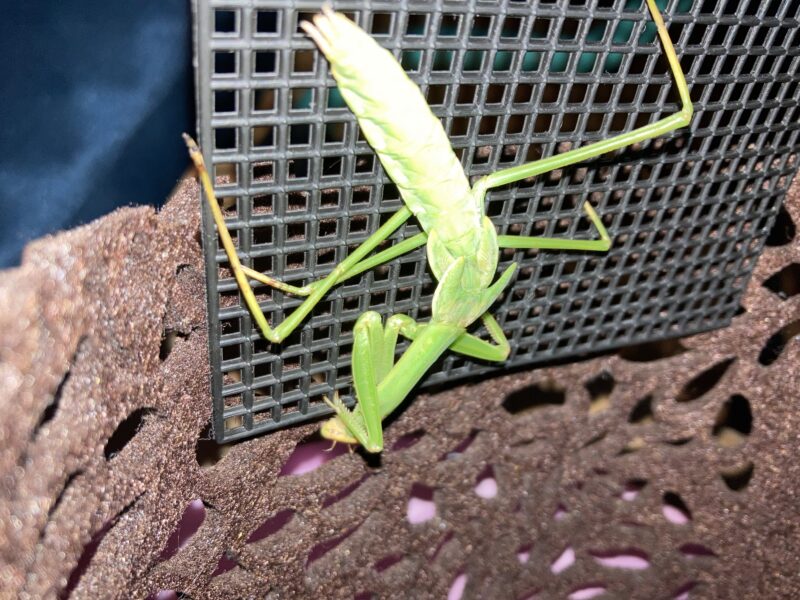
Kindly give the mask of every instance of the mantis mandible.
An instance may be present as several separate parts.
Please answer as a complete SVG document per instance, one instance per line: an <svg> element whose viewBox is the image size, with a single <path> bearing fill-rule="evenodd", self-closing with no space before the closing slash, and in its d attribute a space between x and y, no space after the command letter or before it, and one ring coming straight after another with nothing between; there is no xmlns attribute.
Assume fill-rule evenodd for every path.
<svg viewBox="0 0 800 600"><path fill-rule="evenodd" d="M504 169L478 179L472 187L439 121L431 112L421 92L390 53L346 17L324 5L321 13L300 25L327 58L340 91L386 171L398 187L405 205L324 278L302 287L291 286L242 265L228 231L199 150L191 138L185 136L230 265L244 299L265 338L278 344L295 330L333 286L425 244L429 266L439 283L434 294L430 323L418 323L406 315L392 315L384 326L378 312L366 311L355 323L352 357L352 371L357 403L352 411L337 397L326 401L336 414L321 426L321 435L330 440L362 445L369 453L383 450L382 420L395 410L444 351L449 350L474 358L502 363L511 351L504 332L488 310L512 278L517 265L512 263L494 282L500 248L589 251L606 252L612 240L589 202L582 207L597 232L597 239L586 240L498 235L484 208L484 196L491 189L562 168L666 133L689 124L693 110L686 81L655 0L646 0L679 94L681 106L679 112L623 134L544 159ZM248 277L283 291L307 297L279 326L270 327L251 289ZM374 254L369 255L414 214L424 231ZM489 342L467 332L468 327L481 318L491 338ZM412 340L404 354L395 363L395 350L399 335Z"/></svg>

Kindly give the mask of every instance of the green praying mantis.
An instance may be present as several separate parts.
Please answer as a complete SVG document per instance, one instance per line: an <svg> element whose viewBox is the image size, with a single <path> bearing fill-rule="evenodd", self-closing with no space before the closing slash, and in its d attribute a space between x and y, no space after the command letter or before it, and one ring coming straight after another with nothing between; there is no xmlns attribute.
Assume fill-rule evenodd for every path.
<svg viewBox="0 0 800 600"><path fill-rule="evenodd" d="M351 411L337 395L326 401L336 414L321 426L321 435L328 440L361 445L369 453L383 451L382 421L396 409L433 364L447 349L483 361L505 361L511 350L502 328L488 311L511 279L518 265L512 264L494 281L500 248L605 252L611 247L611 237L588 201L582 207L597 233L596 240L498 235L483 206L488 190L581 162L689 125L693 110L685 78L655 0L646 0L679 94L681 109L676 113L626 133L547 158L494 172L479 179L471 186L438 118L432 114L419 88L408 77L394 57L355 24L327 6L309 22L299 24L326 57L342 95L389 176L397 186L405 205L325 277L301 288L286 284L242 265L228 231L198 146L188 136L184 136L195 164L220 237L243 298L265 338L279 344L299 326L315 306L335 285L426 244L428 263L438 283L433 299L430 322L420 323L402 314L390 316L384 325L378 312L366 311L355 323L352 356L352 372L357 402ZM307 297L280 325L270 327L253 293L247 277L286 292ZM414 214L423 231L372 255L373 251ZM466 332L480 318L491 338L490 342ZM395 350L400 335L412 341L396 363Z"/></svg>

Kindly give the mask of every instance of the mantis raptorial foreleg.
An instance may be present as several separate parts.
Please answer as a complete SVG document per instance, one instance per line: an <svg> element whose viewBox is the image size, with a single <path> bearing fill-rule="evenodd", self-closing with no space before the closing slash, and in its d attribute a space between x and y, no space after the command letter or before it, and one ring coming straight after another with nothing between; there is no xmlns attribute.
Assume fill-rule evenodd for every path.
<svg viewBox="0 0 800 600"><path fill-rule="evenodd" d="M469 357L488 361L501 362L507 359L510 352L510 346L505 334L493 316L487 312L481 317L488 332L494 343L489 342L469 333L464 332L450 345L449 350ZM400 330L403 336L411 340L415 340L417 336L428 325L424 323L418 323L406 315L395 315L391 318L401 320L403 326Z"/></svg>
<svg viewBox="0 0 800 600"><path fill-rule="evenodd" d="M393 411L411 389L418 383L429 367L441 354L446 340L452 340L446 348L473 358L501 362L508 357L510 347L505 334L492 316L485 312L482 319L495 344L487 342L456 327L433 323L420 324L405 315L394 315L388 318L384 328L380 314L370 310L359 317L354 330L352 369L354 385L359 402L352 412L338 398L328 403L338 417L323 424L322 436L335 440L360 444L369 451L376 452L382 448L383 442L381 421ZM412 344L396 364L394 358L399 335L412 340Z"/></svg>

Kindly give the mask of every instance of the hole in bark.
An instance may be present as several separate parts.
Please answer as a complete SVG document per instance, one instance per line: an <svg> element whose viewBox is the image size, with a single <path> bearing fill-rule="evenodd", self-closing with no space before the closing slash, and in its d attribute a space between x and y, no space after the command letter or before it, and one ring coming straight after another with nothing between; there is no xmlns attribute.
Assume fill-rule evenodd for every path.
<svg viewBox="0 0 800 600"><path fill-rule="evenodd" d="M766 245L773 247L789 244L795 236L796 232L796 227L791 217L785 207L781 206L772 229L766 239Z"/></svg>
<svg viewBox="0 0 800 600"><path fill-rule="evenodd" d="M597 583L593 583L591 584L585 585L575 589L567 596L569 600L588 600L604 594L607 588L603 584Z"/></svg>
<svg viewBox="0 0 800 600"><path fill-rule="evenodd" d="M608 371L604 371L586 383L585 386L591 397L589 413L594 414L601 412L609 408L611 404L611 394L615 385L615 381L612 375Z"/></svg>
<svg viewBox="0 0 800 600"><path fill-rule="evenodd" d="M189 337L188 335L174 330L165 330L162 335L159 351L159 359L163 362L169 357L178 339L178 338L185 339Z"/></svg>
<svg viewBox="0 0 800 600"><path fill-rule="evenodd" d="M363 484L364 481L369 478L369 473L358 479L358 480L343 488L337 493L327 497L323 500L322 507L326 508L345 498L350 495Z"/></svg>
<svg viewBox="0 0 800 600"><path fill-rule="evenodd" d="M688 558L707 557L716 557L716 555L710 548L698 543L687 543L680 546L679 551Z"/></svg>
<svg viewBox="0 0 800 600"><path fill-rule="evenodd" d="M257 528L253 531L247 539L245 543L254 543L266 538L276 533L289 523L295 514L293 510L289 509L284 509L277 512L272 516L266 520Z"/></svg>
<svg viewBox="0 0 800 600"><path fill-rule="evenodd" d="M211 575L211 579L224 573L229 571L238 566L235 555L229 550L227 550L222 553L215 569Z"/></svg>
<svg viewBox="0 0 800 600"><path fill-rule="evenodd" d="M104 448L104 456L107 461L120 453L138 432L143 424L145 417L156 412L155 408L143 407L134 411L125 419L120 423L108 440Z"/></svg>
<svg viewBox="0 0 800 600"><path fill-rule="evenodd" d="M69 362L67 369L57 387L50 402L43 411L37 423L31 433L30 439L34 439L38 434L39 430L54 418L59 407L61 398L65 388L71 377L72 369L87 338L84 336L79 339L76 350L73 354Z"/></svg>
<svg viewBox="0 0 800 600"><path fill-rule="evenodd" d="M67 491L77 477L83 473L83 470L77 470L69 475L56 499L49 509L47 518L49 522L51 517L56 511L60 505ZM41 540L45 533L45 528L42 528L39 535L39 539Z"/></svg>
<svg viewBox="0 0 800 600"><path fill-rule="evenodd" d="M564 519L569 512L564 504L559 503L556 508L553 514L553 520L560 521Z"/></svg>
<svg viewBox="0 0 800 600"><path fill-rule="evenodd" d="M454 536L453 532L449 532L444 534L439 542L436 547L432 556L431 555L431 560L435 560L442 550L447 544Z"/></svg>
<svg viewBox="0 0 800 600"><path fill-rule="evenodd" d="M723 404L717 416L712 432L721 446L728 447L734 447L743 443L752 430L752 414L749 401L744 396L737 394L732 396Z"/></svg>
<svg viewBox="0 0 800 600"><path fill-rule="evenodd" d="M188 543L191 538L200 528L205 518L205 507L201 499L195 499L188 504L181 517L175 529L169 537L166 544L159 557L159 561L163 561L167 560L173 556L183 547Z"/></svg>
<svg viewBox="0 0 800 600"><path fill-rule="evenodd" d="M451 450L444 455L441 460L450 459L454 458L463 453L472 445L480 431L479 429L472 429L468 435L463 439Z"/></svg>
<svg viewBox="0 0 800 600"><path fill-rule="evenodd" d="M728 488L734 491L741 491L745 489L751 480L754 470L754 465L751 461L733 469L720 471L720 475Z"/></svg>
<svg viewBox="0 0 800 600"><path fill-rule="evenodd" d="M407 519L412 524L422 523L434 518L436 514L436 506L434 500L434 489L420 483L414 483L411 488L407 511Z"/></svg>
<svg viewBox="0 0 800 600"><path fill-rule="evenodd" d="M696 587L696 582L692 581L686 583L681 586L675 591L673 596L673 600L689 600L690 596L689 592Z"/></svg>
<svg viewBox="0 0 800 600"><path fill-rule="evenodd" d="M635 362L647 362L664 359L679 355L687 350L677 339L671 339L634 345L624 348L619 351L619 356L625 360Z"/></svg>
<svg viewBox="0 0 800 600"><path fill-rule="evenodd" d="M198 438L195 448L195 454L198 465L203 469L212 467L225 457L234 445L241 442L233 442L225 444L217 444L211 435L211 424L209 423L203 430Z"/></svg>
<svg viewBox="0 0 800 600"><path fill-rule="evenodd" d="M782 299L786 299L796 294L800 293L800 263L792 263L775 273L764 282L762 285L777 295Z"/></svg>
<svg viewBox="0 0 800 600"><path fill-rule="evenodd" d="M393 451L398 451L407 449L413 446L420 441L425 434L425 430L419 429L408 433L404 434L397 439L390 449Z"/></svg>
<svg viewBox="0 0 800 600"><path fill-rule="evenodd" d="M59 596L60 599L64 600L68 598L79 582L82 576L88 568L101 542L113 525L116 520L111 520L104 525L98 532L94 534L88 544L85 546L76 566L70 574L68 580L67 586Z"/></svg>
<svg viewBox="0 0 800 600"><path fill-rule="evenodd" d="M166 590L162 589L154 593L147 597L147 600L192 600L191 596L190 596L184 592L177 592L173 590Z"/></svg>
<svg viewBox="0 0 800 600"><path fill-rule="evenodd" d="M763 348L758 358L759 363L765 366L768 366L775 362L783 351L787 343L800 333L800 319L787 325L770 337Z"/></svg>
<svg viewBox="0 0 800 600"><path fill-rule="evenodd" d="M573 548L568 546L562 552L550 565L551 573L558 574L564 571L574 564L575 560L575 554Z"/></svg>
<svg viewBox="0 0 800 600"><path fill-rule="evenodd" d="M617 456L622 456L628 454L633 453L640 450L646 446L646 442L643 437L639 436L635 436L629 440L625 446L617 453Z"/></svg>
<svg viewBox="0 0 800 600"><path fill-rule="evenodd" d="M151 593L147 598L147 600L177 600L178 596L174 590L168 590L162 589L158 591Z"/></svg>
<svg viewBox="0 0 800 600"><path fill-rule="evenodd" d="M517 549L516 554L518 560L521 564L525 564L529 561L532 548L532 544L524 544Z"/></svg>
<svg viewBox="0 0 800 600"><path fill-rule="evenodd" d="M358 593L354 596L354 600L373 600L374 597L371 591L365 591L363 592Z"/></svg>
<svg viewBox="0 0 800 600"><path fill-rule="evenodd" d="M138 496L133 501L122 509L116 516L105 523L92 537L83 550L75 566L68 577L67 584L58 596L60 600L66 600L79 583L80 579L90 565L91 561L104 537L111 529L131 508L136 502L140 496Z"/></svg>
<svg viewBox="0 0 800 600"><path fill-rule="evenodd" d="M691 513L688 507L677 493L671 492L666 492L663 497L662 513L668 521L674 524L682 525L688 523L691 519Z"/></svg>
<svg viewBox="0 0 800 600"><path fill-rule="evenodd" d="M676 447L685 445L689 443L694 439L693 436L688 436L686 437L678 438L674 439L664 440L664 443L671 445Z"/></svg>
<svg viewBox="0 0 800 600"><path fill-rule="evenodd" d="M463 571L458 573L452 582L447 595L447 600L460 600L463 596L467 584L468 576Z"/></svg>
<svg viewBox="0 0 800 600"><path fill-rule="evenodd" d="M41 428L53 419L58 409L65 384L69 381L71 374L71 370L68 370L63 377L56 390L51 401L46 407L42 413L38 422L33 430L31 438L35 438Z"/></svg>
<svg viewBox="0 0 800 600"><path fill-rule="evenodd" d="M486 499L494 498L497 494L498 490L496 479L495 480L493 468L491 465L487 465L479 475L476 480L476 485L474 489L475 493L480 497Z"/></svg>
<svg viewBox="0 0 800 600"><path fill-rule="evenodd" d="M637 548L624 548L593 552L589 552L596 562L604 567L627 570L643 570L649 568L650 564L648 554Z"/></svg>
<svg viewBox="0 0 800 600"><path fill-rule="evenodd" d="M383 557L374 563L373 568L378 572L382 572L388 569L399 562L403 559L403 555L399 554L391 554Z"/></svg>
<svg viewBox="0 0 800 600"><path fill-rule="evenodd" d="M708 392L717 385L732 364L736 361L736 357L727 359L716 364L702 372L687 383L681 390L676 397L676 401L683 403L695 400L699 398Z"/></svg>
<svg viewBox="0 0 800 600"><path fill-rule="evenodd" d="M339 535L324 541L314 546L309 553L306 562L306 567L318 560L338 546L354 533L360 526L360 524Z"/></svg>
<svg viewBox="0 0 800 600"><path fill-rule="evenodd" d="M600 442L607 437L607 431L603 431L592 438L583 445L582 448L586 448Z"/></svg>
<svg viewBox="0 0 800 600"><path fill-rule="evenodd" d="M299 442L280 470L279 476L292 475L296 476L306 474L314 471L327 462L347 452L347 444L332 445L331 441L320 438L319 433L316 433Z"/></svg>
<svg viewBox="0 0 800 600"><path fill-rule="evenodd" d="M512 415L518 414L548 406L560 406L564 404L566 399L566 395L565 390L553 382L547 382L543 384L535 384L516 391L508 395L502 404L503 408Z"/></svg>
<svg viewBox="0 0 800 600"><path fill-rule="evenodd" d="M649 423L654 420L654 416L652 408L653 395L650 394L639 400L631 411L628 419L630 423L639 425Z"/></svg>
<svg viewBox="0 0 800 600"><path fill-rule="evenodd" d="M633 501L638 495L647 485L647 481L640 479L632 479L625 482L621 496L622 499L626 501Z"/></svg>

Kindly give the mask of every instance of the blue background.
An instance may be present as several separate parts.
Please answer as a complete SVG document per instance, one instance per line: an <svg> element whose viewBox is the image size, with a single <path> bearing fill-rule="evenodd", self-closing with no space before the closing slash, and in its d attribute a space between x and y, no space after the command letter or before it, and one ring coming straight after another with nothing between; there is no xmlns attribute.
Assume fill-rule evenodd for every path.
<svg viewBox="0 0 800 600"><path fill-rule="evenodd" d="M135 204L161 204L189 164L179 133L195 129L191 61L191 14L189 0L80 0L72 2L29 1L4 3L0 29L0 55L4 60L0 112L0 268L18 264L23 245L33 238L88 222L120 206Z"/></svg>

